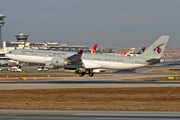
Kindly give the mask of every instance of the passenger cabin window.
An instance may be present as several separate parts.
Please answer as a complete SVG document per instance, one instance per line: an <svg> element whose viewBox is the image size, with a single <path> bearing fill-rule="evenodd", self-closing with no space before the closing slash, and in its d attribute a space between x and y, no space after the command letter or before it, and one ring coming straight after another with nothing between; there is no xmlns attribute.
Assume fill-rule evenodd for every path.
<svg viewBox="0 0 180 120"><path fill-rule="evenodd" d="M122 60L118 60L116 61L123 62L123 60Z"/></svg>
<svg viewBox="0 0 180 120"><path fill-rule="evenodd" d="M103 59L106 61L111 61L111 59Z"/></svg>

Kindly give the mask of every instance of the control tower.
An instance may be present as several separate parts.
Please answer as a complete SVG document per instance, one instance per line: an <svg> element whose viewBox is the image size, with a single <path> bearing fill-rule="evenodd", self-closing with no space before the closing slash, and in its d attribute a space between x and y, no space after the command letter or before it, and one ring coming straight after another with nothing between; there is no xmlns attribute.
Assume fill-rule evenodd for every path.
<svg viewBox="0 0 180 120"><path fill-rule="evenodd" d="M27 40L29 35L25 35L22 33L18 34L20 35L15 35L15 36L17 40L17 42L24 42L24 44Z"/></svg>
<svg viewBox="0 0 180 120"><path fill-rule="evenodd" d="M3 26L5 22L4 19L5 19L5 15L4 17L1 13L0 16L0 48L4 48L3 47L1 36L1 26Z"/></svg>

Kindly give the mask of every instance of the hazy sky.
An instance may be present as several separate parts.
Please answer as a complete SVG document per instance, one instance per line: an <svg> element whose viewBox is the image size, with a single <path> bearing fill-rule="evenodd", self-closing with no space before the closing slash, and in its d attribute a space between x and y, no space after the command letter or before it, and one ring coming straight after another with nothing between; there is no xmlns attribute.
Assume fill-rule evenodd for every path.
<svg viewBox="0 0 180 120"><path fill-rule="evenodd" d="M15 35L22 33L30 35L28 41L33 42L41 42L45 41L54 42L60 42L66 44L68 40L73 46L75 41L77 45L84 45L93 46L92 43L96 43L100 46L104 45L105 46L118 46L116 45L141 46L139 45L148 46L152 44L152 43L162 35L171 35L170 39L168 43L168 47L180 47L180 0L0 0L0 14L5 15L5 24L2 28L2 39L5 39L7 41L16 41Z"/></svg>

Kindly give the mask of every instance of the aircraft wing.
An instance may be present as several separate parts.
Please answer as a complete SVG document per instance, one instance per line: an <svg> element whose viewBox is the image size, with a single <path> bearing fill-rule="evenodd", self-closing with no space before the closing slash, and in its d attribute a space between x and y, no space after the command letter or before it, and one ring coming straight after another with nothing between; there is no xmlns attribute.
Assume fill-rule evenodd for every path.
<svg viewBox="0 0 180 120"><path fill-rule="evenodd" d="M84 67L83 64L81 57L83 52L83 50L80 50L78 53L66 58L71 64L76 65L74 66L81 68L79 67Z"/></svg>
<svg viewBox="0 0 180 120"><path fill-rule="evenodd" d="M78 53L73 55L69 57L67 57L67 61L68 60L71 62L81 61L81 57L83 52L83 50L80 50Z"/></svg>

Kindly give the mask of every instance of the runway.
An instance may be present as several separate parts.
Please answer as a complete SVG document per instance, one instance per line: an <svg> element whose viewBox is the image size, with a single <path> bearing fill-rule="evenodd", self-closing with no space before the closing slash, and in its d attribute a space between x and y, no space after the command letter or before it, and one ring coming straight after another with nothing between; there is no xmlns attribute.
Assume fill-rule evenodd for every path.
<svg viewBox="0 0 180 120"><path fill-rule="evenodd" d="M60 111L44 110L0 110L0 119L7 120L12 119L21 120L19 119L28 120L34 119L37 120L45 120L43 119L50 120L92 120L134 120L179 120L180 118L180 112L170 112L166 111L162 112L158 111L81 111L79 110L75 111L69 110Z"/></svg>
<svg viewBox="0 0 180 120"><path fill-rule="evenodd" d="M180 82L174 82L168 81L170 82L149 81L126 81L123 79L134 78L141 78L154 77L173 76L178 75L176 74L166 74L146 73L117 73L115 74L107 74L110 76L106 77L59 77L59 80L52 80L49 78L46 80L32 80L12 81L0 81L0 90L4 90L21 89L51 89L70 88L113 88L132 87L180 87Z"/></svg>
<svg viewBox="0 0 180 120"><path fill-rule="evenodd" d="M55 80L47 80L45 81L26 81L8 82L0 82L0 90L4 90L21 89L50 89L67 88L117 88L134 87L180 87L180 82L168 82L150 81L120 81L100 80L102 81L96 80L90 81L86 80L76 81L75 80L73 81Z"/></svg>

